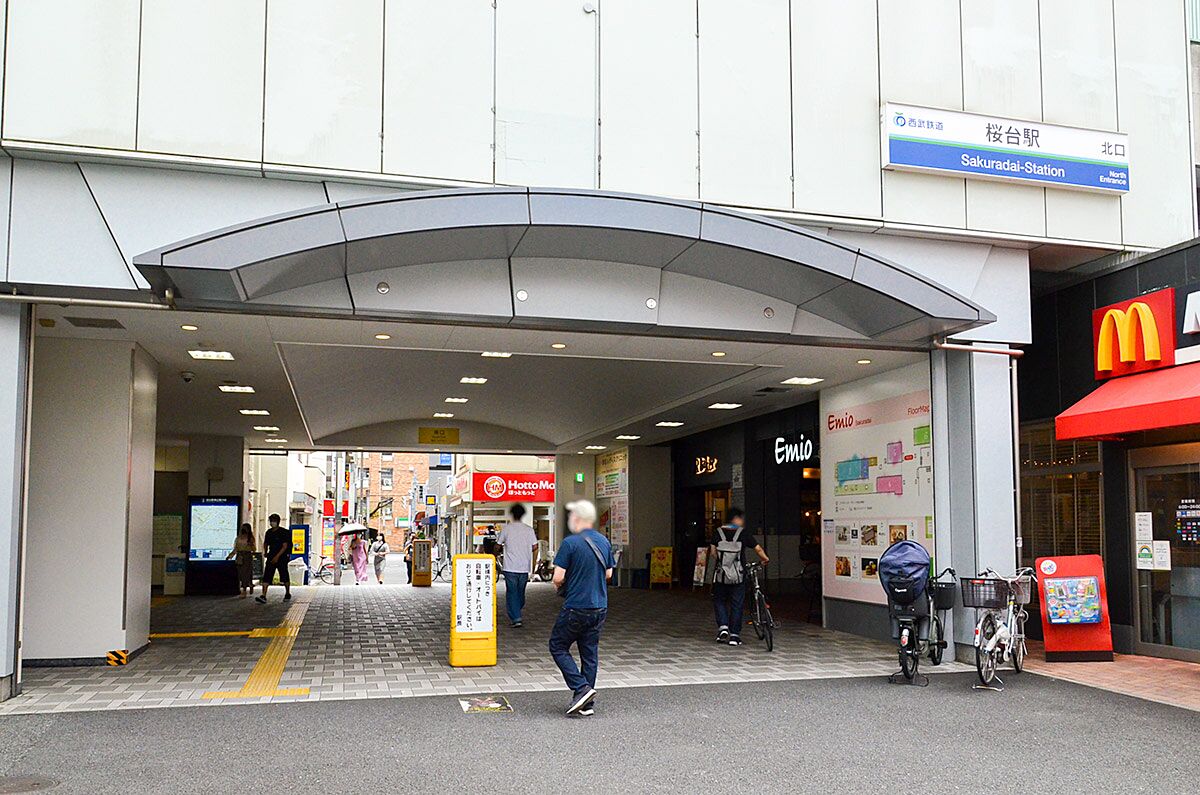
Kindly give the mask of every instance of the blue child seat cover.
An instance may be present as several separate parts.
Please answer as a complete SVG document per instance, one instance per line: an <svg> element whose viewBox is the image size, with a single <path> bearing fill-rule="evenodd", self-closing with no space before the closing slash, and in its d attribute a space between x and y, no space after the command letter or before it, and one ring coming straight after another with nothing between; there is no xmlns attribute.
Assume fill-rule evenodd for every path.
<svg viewBox="0 0 1200 795"><path fill-rule="evenodd" d="M924 592L928 578L931 558L927 550L917 542L910 540L901 540L891 545L880 557L878 563L878 572L881 583L886 592L891 579L908 579L914 581L916 594L919 595Z"/></svg>

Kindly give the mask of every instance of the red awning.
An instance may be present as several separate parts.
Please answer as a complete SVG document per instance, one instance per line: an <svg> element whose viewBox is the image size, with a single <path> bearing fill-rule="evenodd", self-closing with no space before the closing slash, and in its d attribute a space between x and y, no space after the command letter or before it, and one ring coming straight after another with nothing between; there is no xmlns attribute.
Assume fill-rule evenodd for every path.
<svg viewBox="0 0 1200 795"><path fill-rule="evenodd" d="M1133 432L1195 424L1200 425L1200 362L1111 379L1056 417L1056 437L1060 440L1116 436Z"/></svg>

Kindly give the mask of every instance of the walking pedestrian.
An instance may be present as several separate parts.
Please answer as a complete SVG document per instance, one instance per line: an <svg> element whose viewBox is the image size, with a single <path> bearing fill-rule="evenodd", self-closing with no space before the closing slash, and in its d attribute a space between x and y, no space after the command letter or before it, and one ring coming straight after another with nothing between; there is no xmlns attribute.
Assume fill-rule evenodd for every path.
<svg viewBox="0 0 1200 795"><path fill-rule="evenodd" d="M751 532L744 527L744 512L736 507L728 511L726 524L717 530L710 542L710 555L716 562L712 590L715 614L718 627L717 642L735 646L741 646L740 632L743 622L743 610L745 595L744 570L744 549L753 549L765 567L769 558Z"/></svg>
<svg viewBox="0 0 1200 795"><path fill-rule="evenodd" d="M386 568L386 562L387 556L390 552L390 547L383 532L379 532L371 546L371 551L373 559L374 569L377 580L380 585L384 584L384 576Z"/></svg>
<svg viewBox="0 0 1200 795"><path fill-rule="evenodd" d="M239 582L240 598L244 599L248 597L253 590L253 558L256 546L251 524L243 523L240 528L233 549L227 559L235 559Z"/></svg>
<svg viewBox="0 0 1200 795"><path fill-rule="evenodd" d="M354 534L350 543L350 556L355 575L356 585L360 585L368 580L367 545L364 539L358 534Z"/></svg>
<svg viewBox="0 0 1200 795"><path fill-rule="evenodd" d="M536 564L538 545L536 533L532 527L522 521L527 509L522 504L515 503L510 509L511 522L505 524L500 532L497 543L503 553L502 571L506 586L506 611L512 627L517 628L522 627L522 614L526 598L526 589L531 571Z"/></svg>
<svg viewBox="0 0 1200 795"><path fill-rule="evenodd" d="M291 538L288 530L280 526L281 518L278 514L271 514L268 518L270 526L264 537L264 569L261 583L262 593L254 600L265 605L268 587L277 573L285 589L284 600L291 600L290 577L288 569L288 554L291 548Z"/></svg>
<svg viewBox="0 0 1200 795"><path fill-rule="evenodd" d="M567 710L568 715L591 716L594 711L595 688L599 662L599 640L607 615L607 584L615 564L609 540L594 530L597 508L588 500L579 500L568 506L571 512L570 529L572 534L563 540L554 561L553 582L564 602L550 636L549 650L572 694ZM578 645L582 671L576 664L569 649L573 645Z"/></svg>
<svg viewBox="0 0 1200 795"><path fill-rule="evenodd" d="M413 550L414 534L410 529L406 536L406 540L403 552L403 559L405 563L407 575L407 581L411 586L413 575Z"/></svg>

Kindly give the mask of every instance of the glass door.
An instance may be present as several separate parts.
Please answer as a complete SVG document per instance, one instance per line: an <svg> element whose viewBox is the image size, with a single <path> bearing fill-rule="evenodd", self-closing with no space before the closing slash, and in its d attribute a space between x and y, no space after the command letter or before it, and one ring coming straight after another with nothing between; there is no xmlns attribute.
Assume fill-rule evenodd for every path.
<svg viewBox="0 0 1200 795"><path fill-rule="evenodd" d="M1179 658L1200 660L1200 456L1196 456L1194 447L1189 445L1189 461L1146 466L1135 466L1135 511L1149 513L1152 521L1152 536L1158 548L1152 558L1144 558L1135 572L1139 640L1144 647L1141 651ZM1161 554L1163 546L1170 550L1169 563ZM1137 561L1139 543L1134 535L1134 556ZM1136 527L1136 515L1131 526Z"/></svg>

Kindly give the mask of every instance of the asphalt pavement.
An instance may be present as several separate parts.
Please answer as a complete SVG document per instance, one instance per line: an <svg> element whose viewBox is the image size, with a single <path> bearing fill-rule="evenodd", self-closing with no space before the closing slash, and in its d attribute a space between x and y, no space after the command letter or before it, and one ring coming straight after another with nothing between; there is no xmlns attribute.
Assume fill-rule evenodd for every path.
<svg viewBox="0 0 1200 795"><path fill-rule="evenodd" d="M513 693L513 713L464 714L456 697L441 697L163 709L8 717L0 721L0 793L5 776L45 776L61 782L52 793L216 793L266 790L296 792L542 792L550 790L634 792L1056 792L1188 792L1200 778L1200 757L1194 752L1200 721L1198 713L1029 674L1015 677L1003 693L971 690L974 674L934 676L928 688L892 685L880 678L617 689L600 694L595 718L565 718L566 692Z"/></svg>

